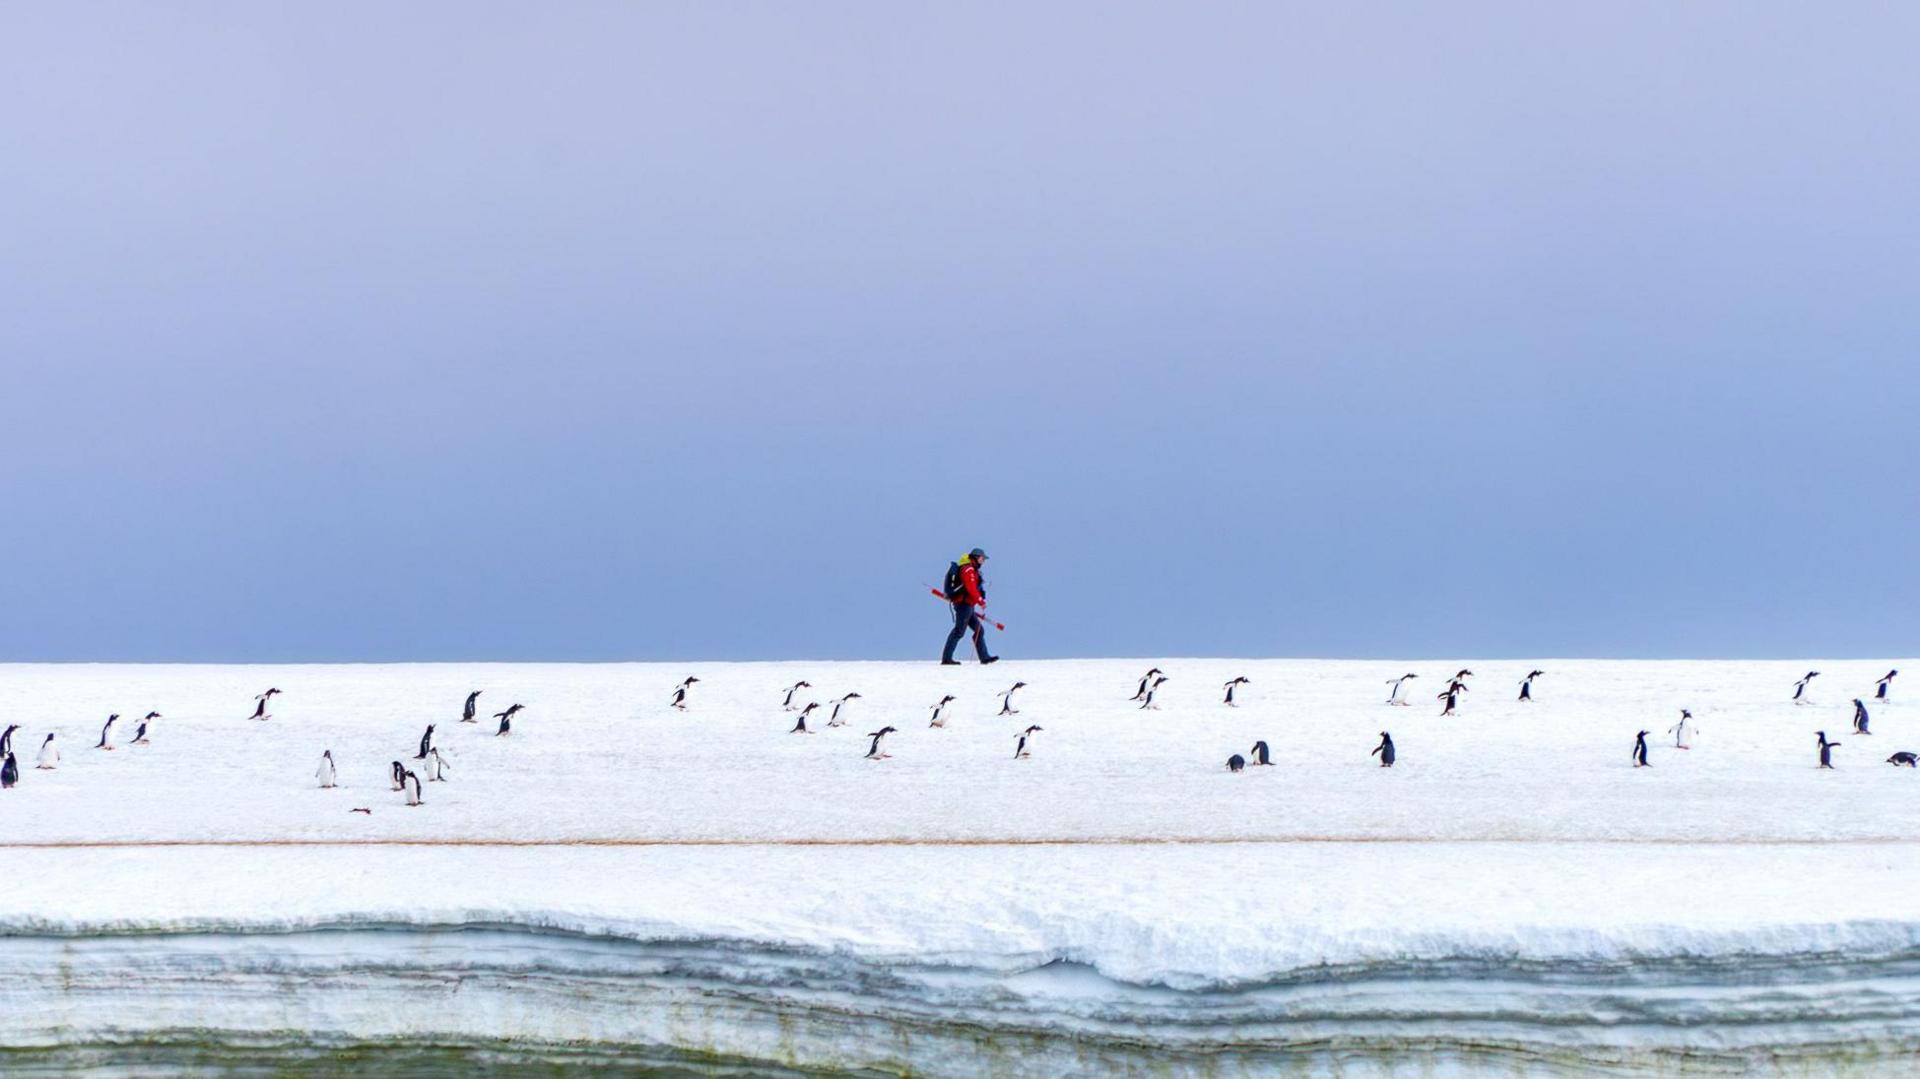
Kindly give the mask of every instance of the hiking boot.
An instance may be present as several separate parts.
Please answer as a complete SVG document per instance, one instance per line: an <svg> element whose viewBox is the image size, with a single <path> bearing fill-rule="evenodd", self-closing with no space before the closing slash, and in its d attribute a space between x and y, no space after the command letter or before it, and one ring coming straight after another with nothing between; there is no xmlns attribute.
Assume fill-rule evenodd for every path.
<svg viewBox="0 0 1920 1079"><path fill-rule="evenodd" d="M940 661L940 665L951 665L956 666L961 665L959 661L951 659L944 659Z"/></svg>

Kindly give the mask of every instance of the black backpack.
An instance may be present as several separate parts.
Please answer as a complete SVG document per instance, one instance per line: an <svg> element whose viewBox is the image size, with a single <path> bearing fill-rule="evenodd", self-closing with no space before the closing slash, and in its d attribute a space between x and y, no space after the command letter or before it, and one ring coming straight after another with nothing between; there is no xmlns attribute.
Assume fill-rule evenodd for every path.
<svg viewBox="0 0 1920 1079"><path fill-rule="evenodd" d="M944 585L944 596L950 602L955 602L965 597L966 591L959 562L951 563L946 573Z"/></svg>

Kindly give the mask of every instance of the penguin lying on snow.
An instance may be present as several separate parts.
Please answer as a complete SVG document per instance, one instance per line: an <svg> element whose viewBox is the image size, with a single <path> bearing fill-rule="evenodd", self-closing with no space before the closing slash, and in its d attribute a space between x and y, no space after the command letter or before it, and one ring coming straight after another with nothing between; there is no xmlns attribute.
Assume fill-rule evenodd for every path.
<svg viewBox="0 0 1920 1079"><path fill-rule="evenodd" d="M1920 757L1913 752L1907 751L1900 751L1887 758L1887 763L1912 768L1920 763Z"/></svg>
<svg viewBox="0 0 1920 1079"><path fill-rule="evenodd" d="M1231 773L1238 773L1242 772L1246 764L1245 759L1240 755L1236 753L1229 758L1226 765Z"/></svg>

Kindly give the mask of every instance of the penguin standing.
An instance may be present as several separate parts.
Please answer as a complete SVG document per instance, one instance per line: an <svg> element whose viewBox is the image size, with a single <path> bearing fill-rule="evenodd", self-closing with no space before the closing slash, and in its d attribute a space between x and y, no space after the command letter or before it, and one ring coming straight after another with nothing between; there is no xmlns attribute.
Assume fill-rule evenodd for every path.
<svg viewBox="0 0 1920 1079"><path fill-rule="evenodd" d="M682 711L686 711L686 702L688 691L693 684L697 684L700 680L696 677L689 676L674 689L670 703L670 707Z"/></svg>
<svg viewBox="0 0 1920 1079"><path fill-rule="evenodd" d="M158 712L149 712L140 722L134 737L131 741L130 745L145 745L150 744L147 735L148 726L151 721L158 718L162 718Z"/></svg>
<svg viewBox="0 0 1920 1079"><path fill-rule="evenodd" d="M1541 676L1544 672L1536 669L1529 672L1521 684L1518 700L1524 702L1532 701L1531 692L1531 685L1535 678Z"/></svg>
<svg viewBox="0 0 1920 1079"><path fill-rule="evenodd" d="M852 700L861 699L861 695L856 692L851 692L835 701L826 726L831 727L845 726L845 722L841 717L841 710Z"/></svg>
<svg viewBox="0 0 1920 1079"><path fill-rule="evenodd" d="M1140 708L1145 709L1158 710L1158 706L1154 702L1157 691L1169 678L1160 675L1149 687Z"/></svg>
<svg viewBox="0 0 1920 1079"><path fill-rule="evenodd" d="M0 757L12 752L11 742L14 732L21 728L16 723L8 726L0 734Z"/></svg>
<svg viewBox="0 0 1920 1079"><path fill-rule="evenodd" d="M1418 674L1409 672L1397 678L1387 680L1387 684L1391 687L1388 705L1409 706L1410 702L1402 697L1403 686L1406 681L1418 678Z"/></svg>
<svg viewBox="0 0 1920 1079"><path fill-rule="evenodd" d="M419 743L419 749L414 760L425 760L432 748L433 735L436 728L435 724L428 724Z"/></svg>
<svg viewBox="0 0 1920 1079"><path fill-rule="evenodd" d="M418 806L423 804L420 780L418 776L410 770L403 770L402 779L402 786L406 793L406 805L411 806Z"/></svg>
<svg viewBox="0 0 1920 1079"><path fill-rule="evenodd" d="M49 733L44 741L38 757L37 769L42 770L56 770L60 757L58 750L55 744L55 737L54 733Z"/></svg>
<svg viewBox="0 0 1920 1079"><path fill-rule="evenodd" d="M503 712L493 715L500 722L495 737L510 735L512 718L519 712L524 709L524 705L515 703Z"/></svg>
<svg viewBox="0 0 1920 1079"><path fill-rule="evenodd" d="M1645 739L1649 732L1642 730L1638 732L1632 752L1633 768L1650 767L1647 757L1648 750Z"/></svg>
<svg viewBox="0 0 1920 1079"><path fill-rule="evenodd" d="M869 750L864 759L875 760L890 759L890 754L883 753L881 748L884 738L891 733L895 733L895 728L888 726L883 726L880 730L867 734L872 740Z"/></svg>
<svg viewBox="0 0 1920 1079"><path fill-rule="evenodd" d="M1242 772L1246 763L1244 758L1240 755L1236 753L1229 757L1227 764L1229 771L1236 774Z"/></svg>
<svg viewBox="0 0 1920 1079"><path fill-rule="evenodd" d="M11 788L18 782L19 774L15 755L11 752L4 754L4 761L0 765L0 789Z"/></svg>
<svg viewBox="0 0 1920 1079"><path fill-rule="evenodd" d="M1691 723L1692 719L1690 710L1682 709L1680 721L1668 731L1675 736L1675 749L1690 750L1689 740L1693 732Z"/></svg>
<svg viewBox="0 0 1920 1079"><path fill-rule="evenodd" d="M785 695L782 706L783 710L794 710L793 698L799 689L806 688L811 688L810 683L803 680L796 683L787 689Z"/></svg>
<svg viewBox="0 0 1920 1079"><path fill-rule="evenodd" d="M1016 691L1027 686L1023 681L1016 681L1003 695L1002 708L998 715L1003 716L1019 714L1018 709L1012 708L1012 699ZM1149 691L1149 699L1151 694Z"/></svg>
<svg viewBox="0 0 1920 1079"><path fill-rule="evenodd" d="M1155 666L1143 675L1134 694L1129 700L1134 701L1140 701L1147 695L1149 686L1155 677L1164 673Z"/></svg>
<svg viewBox="0 0 1920 1079"><path fill-rule="evenodd" d="M929 727L934 728L943 728L947 721L945 712L946 706L958 699L951 695L946 695L933 706Z"/></svg>
<svg viewBox="0 0 1920 1079"><path fill-rule="evenodd" d="M1804 695L1812 680L1819 675L1819 671L1810 671L1802 678L1794 683L1793 703L1803 704L1812 703Z"/></svg>
<svg viewBox="0 0 1920 1079"><path fill-rule="evenodd" d="M1892 682L1899 672L1895 669L1877 681L1876 700L1888 700L1888 693Z"/></svg>
<svg viewBox="0 0 1920 1079"><path fill-rule="evenodd" d="M1251 681L1244 676L1240 676L1224 684L1224 704L1230 707L1237 707L1235 700L1235 691L1238 686L1247 684Z"/></svg>
<svg viewBox="0 0 1920 1079"><path fill-rule="evenodd" d="M1449 682L1448 686L1437 698L1444 701L1443 717L1453 715L1456 707L1459 693L1468 692L1468 687L1457 677Z"/></svg>
<svg viewBox="0 0 1920 1079"><path fill-rule="evenodd" d="M396 760L391 763L390 770L391 790L398 791L404 788L404 778L407 772L404 766L400 761Z"/></svg>
<svg viewBox="0 0 1920 1079"><path fill-rule="evenodd" d="M272 697L282 692L277 688L269 688L268 690L256 696L256 710L249 718L255 720L269 720L273 717L266 711Z"/></svg>
<svg viewBox="0 0 1920 1079"><path fill-rule="evenodd" d="M1030 725L1027 729L1019 734L1014 759L1026 759L1030 757L1029 743L1036 734L1044 729L1037 725Z"/></svg>
<svg viewBox="0 0 1920 1079"><path fill-rule="evenodd" d="M1380 732L1381 741L1370 754L1380 756L1380 768L1393 768L1396 757L1396 752L1394 744L1388 731Z"/></svg>
<svg viewBox="0 0 1920 1079"><path fill-rule="evenodd" d="M446 774L451 769L437 748L432 748L426 758L424 766L428 782L446 782Z"/></svg>
<svg viewBox="0 0 1920 1079"><path fill-rule="evenodd" d="M1861 699L1854 699L1853 733L1861 735L1871 735L1869 728L1870 717L1866 707Z"/></svg>
<svg viewBox="0 0 1920 1079"><path fill-rule="evenodd" d="M1263 739L1255 742L1250 751L1253 766L1271 766L1270 756L1268 743Z"/></svg>
<svg viewBox="0 0 1920 1079"><path fill-rule="evenodd" d="M795 726L789 730L789 734L809 734L814 732L809 730L806 724L808 715L812 713L819 706L817 702L809 702L805 707L801 709Z"/></svg>
<svg viewBox="0 0 1920 1079"><path fill-rule="evenodd" d="M330 750L323 751L323 756L316 773L318 784L321 789L331 789L336 787L336 768Z"/></svg>
<svg viewBox="0 0 1920 1079"><path fill-rule="evenodd" d="M1823 731L1817 731L1817 745L1819 757L1818 768L1827 769L1832 769L1830 755L1831 749L1839 744L1837 741L1829 741Z"/></svg>
<svg viewBox="0 0 1920 1079"><path fill-rule="evenodd" d="M1887 763L1912 768L1920 764L1920 756L1910 751L1899 751L1887 758Z"/></svg>
<svg viewBox="0 0 1920 1079"><path fill-rule="evenodd" d="M483 690L473 690L467 696L463 708L461 722L466 723L477 723L476 709L477 705L477 698L482 694Z"/></svg>
<svg viewBox="0 0 1920 1079"><path fill-rule="evenodd" d="M95 749L111 751L115 748L112 742L112 733L114 725L119 718L119 714L111 714L103 725L100 740Z"/></svg>

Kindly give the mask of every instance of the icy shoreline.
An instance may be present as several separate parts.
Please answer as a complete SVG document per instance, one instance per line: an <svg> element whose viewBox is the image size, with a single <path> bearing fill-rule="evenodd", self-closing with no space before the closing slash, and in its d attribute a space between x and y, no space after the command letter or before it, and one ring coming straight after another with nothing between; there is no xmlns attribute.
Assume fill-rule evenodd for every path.
<svg viewBox="0 0 1920 1079"><path fill-rule="evenodd" d="M792 1068L1023 1075L1141 1071L1228 1075L1287 1066L1391 1071L1500 1066L1554 1070L1777 1066L1904 1066L1920 1048L1920 871L1901 847L1727 848L1651 845L1622 858L1615 846L1420 844L1379 857L1377 847L1252 847L1229 859L1210 849L871 849L818 852L777 848L408 851L400 867L389 850L35 851L30 875L0 898L0 962L19 976L0 982L0 1045L58 1056L82 1046L169 1043L232 1047L271 1042L294 1054L330 1044L483 1049L493 1043L612 1059L735 1060Z"/></svg>

